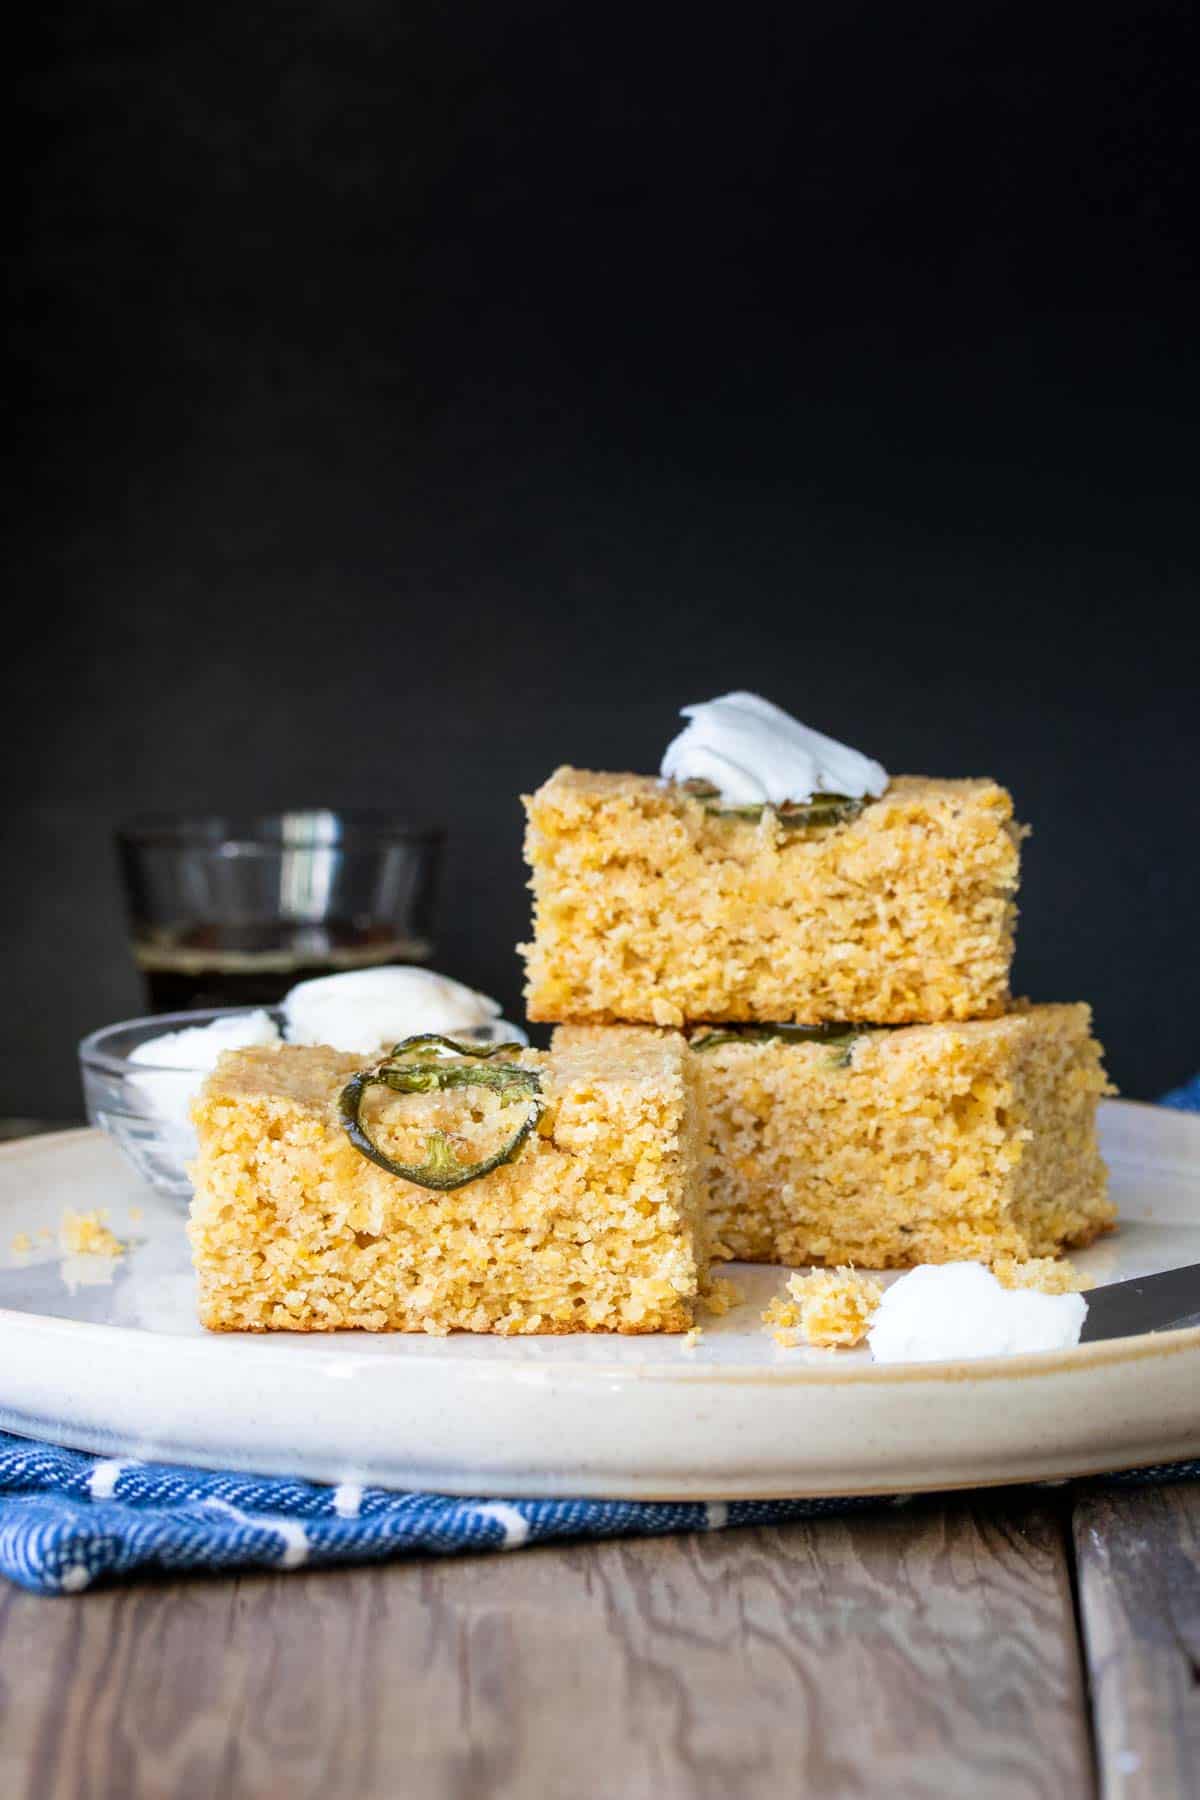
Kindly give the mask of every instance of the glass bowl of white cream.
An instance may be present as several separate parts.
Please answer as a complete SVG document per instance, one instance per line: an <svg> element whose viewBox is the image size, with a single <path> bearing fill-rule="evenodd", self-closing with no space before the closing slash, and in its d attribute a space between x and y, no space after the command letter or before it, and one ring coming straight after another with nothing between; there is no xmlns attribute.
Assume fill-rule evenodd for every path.
<svg viewBox="0 0 1200 1800"><path fill-rule="evenodd" d="M402 1037L436 1031L470 1044L529 1042L524 1030L498 1017L497 1003L431 971L399 968L331 976L301 984L276 1008L222 1008L155 1015L118 1022L91 1033L79 1044L79 1061L88 1122L109 1134L141 1176L162 1194L187 1201L192 1191L187 1169L199 1151L189 1112L193 1099L224 1050L278 1042L321 1043L363 1055L364 1064Z"/></svg>

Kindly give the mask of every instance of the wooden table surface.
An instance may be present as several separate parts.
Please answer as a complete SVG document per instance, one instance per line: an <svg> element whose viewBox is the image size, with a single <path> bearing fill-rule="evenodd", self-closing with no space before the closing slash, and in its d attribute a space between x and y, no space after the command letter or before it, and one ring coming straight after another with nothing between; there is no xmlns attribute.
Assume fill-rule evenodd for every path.
<svg viewBox="0 0 1200 1800"><path fill-rule="evenodd" d="M130 1584L76 1598L41 1599L0 1582L0 1794L7 1800L259 1800L414 1800L492 1796L545 1800L888 1796L888 1800L1197 1796L1200 1792L1200 1483L1135 1489L1094 1484L882 1505L877 1513L765 1528L415 1561L368 1568Z"/></svg>

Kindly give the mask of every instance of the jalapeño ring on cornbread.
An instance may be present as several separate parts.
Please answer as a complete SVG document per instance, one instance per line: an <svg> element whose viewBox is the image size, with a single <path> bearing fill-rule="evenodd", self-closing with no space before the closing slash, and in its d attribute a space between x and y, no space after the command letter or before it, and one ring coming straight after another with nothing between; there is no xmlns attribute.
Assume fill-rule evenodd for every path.
<svg viewBox="0 0 1200 1800"><path fill-rule="evenodd" d="M776 806L769 802L729 805L721 804L719 789L712 784L693 778L679 784L684 791L704 802L704 811L712 817L761 820L765 812L770 811L784 830L808 828L812 826L838 824L857 818L864 809L865 800L834 793L817 793L807 802L784 802Z"/></svg>
<svg viewBox="0 0 1200 1800"><path fill-rule="evenodd" d="M338 1106L346 1136L359 1152L387 1172L431 1191L451 1192L515 1160L544 1110L541 1081L535 1070L493 1060L502 1053L521 1050L516 1042L491 1046L468 1046L439 1034L423 1034L403 1039L379 1062L353 1076L340 1093ZM468 1165L460 1162L446 1133L436 1129L427 1133L425 1162L413 1165L388 1156L373 1139L362 1120L362 1106L369 1089L381 1085L396 1093L424 1093L482 1086L508 1099L528 1098L526 1114L518 1129L491 1155Z"/></svg>
<svg viewBox="0 0 1200 1800"><path fill-rule="evenodd" d="M830 1067L845 1067L849 1065L855 1043L870 1031L893 1028L832 1023L811 1026L785 1024L754 1026L737 1026L727 1029L716 1029L690 1041L693 1052L704 1052L718 1048L725 1044L782 1042L787 1043L819 1043L827 1045L832 1051Z"/></svg>

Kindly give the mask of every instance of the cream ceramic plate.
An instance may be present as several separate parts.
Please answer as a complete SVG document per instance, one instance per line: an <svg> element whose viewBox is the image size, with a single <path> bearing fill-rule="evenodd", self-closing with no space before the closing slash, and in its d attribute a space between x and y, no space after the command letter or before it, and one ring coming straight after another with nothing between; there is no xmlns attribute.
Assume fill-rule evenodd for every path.
<svg viewBox="0 0 1200 1800"><path fill-rule="evenodd" d="M1062 1353L949 1365L874 1368L866 1352L780 1351L759 1325L760 1309L785 1279L780 1269L731 1268L745 1303L708 1324L693 1350L677 1338L212 1337L196 1325L179 1207L141 1184L103 1134L77 1130L0 1149L0 1427L104 1454L470 1494L716 1499L886 1492L1050 1478L1200 1455L1200 1328L1097 1344ZM1123 1227L1076 1261L1102 1283L1200 1261L1200 1118L1119 1101L1103 1107L1102 1131ZM136 1243L121 1261L61 1256L48 1236L65 1209L108 1208L113 1230ZM21 1232L34 1240L30 1252L8 1248Z"/></svg>

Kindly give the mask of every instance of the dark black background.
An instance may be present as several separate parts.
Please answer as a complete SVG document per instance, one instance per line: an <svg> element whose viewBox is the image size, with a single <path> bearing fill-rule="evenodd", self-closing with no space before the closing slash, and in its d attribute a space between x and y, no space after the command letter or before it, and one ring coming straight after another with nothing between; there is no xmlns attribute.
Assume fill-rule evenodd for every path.
<svg viewBox="0 0 1200 1800"><path fill-rule="evenodd" d="M1040 997L1091 997L1121 1086L1150 1096L1200 1062L1196 965L1197 351L1195 30L1184 7L812 6L698 12L497 4L453 7L347 1L197 10L75 5L42 13L18 104L30 202L15 265L20 439L6 660L1 1111L67 1116L78 1108L72 1044L81 1031L139 1009L108 841L113 820L133 809L350 802L398 807L451 828L439 965L520 1005L515 942L527 921L516 796L558 763L655 768L681 702L751 686L900 771L995 774L1036 829L1027 858L1017 987Z"/></svg>

